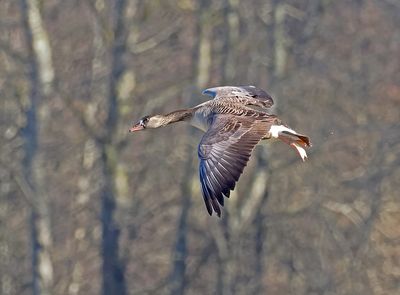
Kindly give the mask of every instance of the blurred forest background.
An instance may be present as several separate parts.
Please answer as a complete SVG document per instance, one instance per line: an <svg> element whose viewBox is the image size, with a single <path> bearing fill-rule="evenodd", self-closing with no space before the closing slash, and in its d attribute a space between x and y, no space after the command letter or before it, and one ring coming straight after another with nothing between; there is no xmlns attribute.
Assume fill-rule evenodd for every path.
<svg viewBox="0 0 400 295"><path fill-rule="evenodd" d="M400 64L400 0L355 0L351 1L315 0L222 0L111 0L18 0L1 0L0 9L0 294L368 294L400 294ZM275 99L274 112L295 129L310 136L313 143L308 162L303 163L292 149L280 143L257 147L255 154L226 205L221 219L208 216L199 190L197 148L202 133L181 123L161 130L131 134L127 132L132 122L149 113L166 112L195 105L209 99L201 95L202 89L218 85L256 85L269 91Z"/></svg>

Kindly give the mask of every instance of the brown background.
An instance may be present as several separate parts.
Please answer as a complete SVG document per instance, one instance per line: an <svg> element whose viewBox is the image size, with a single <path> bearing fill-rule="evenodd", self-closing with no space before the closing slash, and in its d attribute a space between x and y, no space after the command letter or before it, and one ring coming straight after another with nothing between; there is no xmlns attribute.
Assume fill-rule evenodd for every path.
<svg viewBox="0 0 400 295"><path fill-rule="evenodd" d="M0 294L382 294L400 294L400 83L400 2L396 0L311 1L167 0L88 0L76 1L2 0L0 7ZM195 105L206 100L200 90L217 85L256 85L268 90L277 101L273 111L292 127L310 136L313 143L308 162L302 163L293 150L278 142L257 148L235 191L227 202L221 219L207 215L200 193L197 168L197 146L202 134L183 124L131 135L127 131L132 122L149 113L159 113Z"/></svg>

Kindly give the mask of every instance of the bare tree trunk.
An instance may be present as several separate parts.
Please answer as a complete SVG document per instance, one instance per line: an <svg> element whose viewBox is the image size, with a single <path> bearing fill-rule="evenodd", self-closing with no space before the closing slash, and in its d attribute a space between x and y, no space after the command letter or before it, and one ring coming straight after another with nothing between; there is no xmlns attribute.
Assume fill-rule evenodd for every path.
<svg viewBox="0 0 400 295"><path fill-rule="evenodd" d="M236 271L235 261L237 258L237 250L232 242L232 241L236 240L236 232L232 230L232 221L237 213L230 209L229 214L225 215L218 232L213 232L218 250L218 271L216 293L221 295L234 293L234 279L236 275ZM234 0L224 0L225 9L224 7L225 36L221 54L221 80L222 84L233 84L232 82L236 75L234 63L235 63L235 51L232 47L236 43L239 36L239 17L237 11L238 1ZM229 201L228 205L232 210L237 207L233 204L237 202L237 198L234 196Z"/></svg>
<svg viewBox="0 0 400 295"><path fill-rule="evenodd" d="M265 270L264 265L264 259L265 255L264 250L264 241L266 241L267 229L265 225L265 217L262 212L262 206L261 206L257 213L255 220L256 235L255 238L255 256L256 258L254 268L255 275L254 276L254 287L253 294L257 295L262 293L263 287L263 278ZM266 191L263 203L265 203L268 195L268 191Z"/></svg>
<svg viewBox="0 0 400 295"><path fill-rule="evenodd" d="M32 194L31 230L32 238L32 260L33 282L33 294L51 294L53 286L53 266L51 258L52 238L50 223L48 197L46 192L45 183L46 174L45 169L45 153L41 148L40 140L42 131L48 125L49 119L49 113L47 108L46 101L51 93L54 75L54 72L51 59L51 49L47 34L42 22L42 18L40 12L38 0L21 0L21 7L23 14L23 22L29 50L30 62L30 79L31 83L30 100L30 106L26 113L27 120L27 124L24 130L25 144L25 158L24 163L26 182L30 185Z"/></svg>
<svg viewBox="0 0 400 295"><path fill-rule="evenodd" d="M185 170L185 178L182 184L182 209L178 224L177 234L174 251L174 263L170 278L171 282L171 294L184 294L186 283L185 277L186 271L186 259L188 255L187 246L187 224L188 212L191 206L192 184L192 178L198 176L193 174L194 168L193 161L188 161ZM191 91L189 105L194 104L194 93L197 93L206 86L209 80L211 61L211 34L212 28L210 24L206 19L206 1L202 1L199 8L198 14L198 20L197 33L200 37L193 55L193 60L199 61L194 65L193 78L196 83L197 88ZM189 131L187 135L189 141L193 132ZM189 143L185 148L190 149ZM189 149L185 152L189 154Z"/></svg>
<svg viewBox="0 0 400 295"><path fill-rule="evenodd" d="M187 165L186 171L187 178L186 176L182 186L182 207L181 214L179 218L178 226L176 234L176 239L174 251L173 256L174 261L171 275L170 280L171 281L170 294L184 294L185 290L186 282L185 278L186 270L186 259L188 254L187 245L187 223L188 213L191 206L191 200L190 200L192 192L190 184L193 176L189 169L193 169L192 161L189 161L190 164Z"/></svg>
<svg viewBox="0 0 400 295"><path fill-rule="evenodd" d="M266 241L267 237L266 217L263 211L268 199L269 193L268 186L268 182L265 185L266 179L259 179L260 182L265 182L261 185L261 189L260 193L261 199L257 205L257 209L255 213L254 221L255 231L255 256L256 258L254 268L254 287L253 294L261 294L263 289L263 278L265 270L264 265L265 261L264 257L266 256L264 252L264 242ZM260 155L260 152L266 153L263 151L258 151L259 153L256 153L259 162L259 166L257 171L261 171L265 173L265 174L269 174L269 168L266 155Z"/></svg>
<svg viewBox="0 0 400 295"><path fill-rule="evenodd" d="M114 165L111 153L116 149L107 145L101 147L102 160L103 166L103 176L105 181L101 195L102 208L101 209L102 233L102 248L103 264L102 268L103 272L103 294L126 294L126 284L124 274L125 269L124 264L120 261L119 252L119 240L120 230L114 216L116 208L116 200L113 177L114 173Z"/></svg>
<svg viewBox="0 0 400 295"><path fill-rule="evenodd" d="M117 205L117 191L115 185L116 170L118 165L117 136L118 119L119 115L118 94L118 85L125 69L122 59L124 53L126 49L126 35L124 25L124 15L126 4L126 0L116 0L113 9L113 34L114 38L112 47L110 83L109 86L109 94L107 102L108 111L105 129L107 132L103 140L98 141L101 153L103 175L104 179L103 190L101 194L102 209L101 210L102 234L102 247L103 263L102 267L103 277L103 286L102 290L103 294L126 294L126 284L124 274L125 268L119 257L119 242L120 230L114 216Z"/></svg>

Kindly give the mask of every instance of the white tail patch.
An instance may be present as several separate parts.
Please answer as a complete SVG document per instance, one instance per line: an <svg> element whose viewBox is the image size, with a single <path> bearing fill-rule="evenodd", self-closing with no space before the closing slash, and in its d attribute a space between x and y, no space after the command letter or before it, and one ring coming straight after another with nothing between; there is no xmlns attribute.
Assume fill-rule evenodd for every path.
<svg viewBox="0 0 400 295"><path fill-rule="evenodd" d="M283 131L287 131L292 133L297 134L295 131L289 128L282 125L272 125L270 129L271 136L275 138L279 138L280 133Z"/></svg>
<svg viewBox="0 0 400 295"><path fill-rule="evenodd" d="M299 137L297 137L298 133L295 131L289 128L282 125L272 125L269 132L270 132L272 138L278 138L287 144L291 146L296 149L296 150L304 162L307 158L307 155L305 149L298 143L299 141Z"/></svg>

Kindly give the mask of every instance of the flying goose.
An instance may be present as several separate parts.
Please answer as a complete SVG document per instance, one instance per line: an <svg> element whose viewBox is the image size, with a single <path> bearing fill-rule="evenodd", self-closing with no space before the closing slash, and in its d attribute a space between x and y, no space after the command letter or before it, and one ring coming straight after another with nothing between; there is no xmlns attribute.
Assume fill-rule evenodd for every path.
<svg viewBox="0 0 400 295"><path fill-rule="evenodd" d="M273 138L278 138L295 149L304 162L307 157L305 147L311 147L309 137L298 133L281 122L276 115L269 114L265 111L273 105L273 99L267 92L254 86L221 86L204 90L203 94L210 95L213 99L191 108L176 111L163 115L159 114L143 117L128 130L131 132L162 127L180 121L186 121L205 132L198 147L199 171L203 197L208 212L211 216L214 210L220 218L221 212L220 205L224 206L224 196L229 197L245 167L255 146L262 140Z"/></svg>

